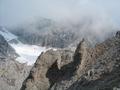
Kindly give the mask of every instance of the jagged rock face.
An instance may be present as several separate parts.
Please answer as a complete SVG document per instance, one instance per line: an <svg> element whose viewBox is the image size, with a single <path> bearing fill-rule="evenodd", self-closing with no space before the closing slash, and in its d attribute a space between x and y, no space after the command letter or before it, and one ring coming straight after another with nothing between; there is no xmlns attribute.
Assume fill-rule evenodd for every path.
<svg viewBox="0 0 120 90"><path fill-rule="evenodd" d="M119 79L120 71L120 38L118 38L118 34L117 32L116 36L107 40L102 43L98 44L93 48L88 46L84 39L79 43L77 49L76 48L74 55L70 50L66 51L65 50L53 51L52 50L48 51L47 52L40 55L31 71L30 75L29 76L25 81L22 86L21 90L113 90L113 88L119 88L120 86L120 77Z"/></svg>
<svg viewBox="0 0 120 90"><path fill-rule="evenodd" d="M24 80L28 75L31 68L32 67L25 65L27 64L21 64L16 61L12 60L13 59L9 59L5 58L7 59L0 59L0 90L20 90L20 89L22 85L22 83Z"/></svg>
<svg viewBox="0 0 120 90"><path fill-rule="evenodd" d="M86 73L79 78L81 79L79 79L75 82L74 83L74 84L69 87L68 90L115 90L112 88L120 88L120 79L119 77L120 73L120 69L119 71L120 67L120 40L114 39L114 42L112 39L112 42L106 43L108 42L104 43L104 44L108 46L108 45L112 43L113 45L109 47L108 48L101 56L96 59L96 63L92 65Z"/></svg>
<svg viewBox="0 0 120 90"><path fill-rule="evenodd" d="M73 69L73 66L71 65L66 66L68 63L69 65L71 61L72 62L73 51L65 50L64 51L60 50L56 51L50 50L45 53L42 53L38 58L35 64L30 73L30 74L23 84L23 88L22 86L21 90L46 90L52 87L55 83L60 81L64 79L66 79L66 77L70 77L68 76L74 73L70 73L74 71L75 70L71 70Z"/></svg>
<svg viewBox="0 0 120 90"><path fill-rule="evenodd" d="M4 38L4 37L0 35L0 90L19 90L22 85L22 83L26 77L27 77L29 72L31 68L32 67L25 65L27 64L21 64L16 61L15 60L18 55L19 54L16 54L15 50L12 48Z"/></svg>
<svg viewBox="0 0 120 90"><path fill-rule="evenodd" d="M13 32L14 34L18 35L19 38L18 38L21 42L34 45L34 44L44 46L56 47L60 48L64 48L68 46L74 42L72 41L75 41L77 37L77 36L74 32L70 31L56 30L53 29L56 28L57 30L57 27L49 27L50 30L52 30L45 33L42 32L41 29L36 32L34 31L32 32L24 30L17 30Z"/></svg>
<svg viewBox="0 0 120 90"><path fill-rule="evenodd" d="M41 18L39 19L36 21L36 20L25 26L15 27L17 28L12 29L11 32L18 36L18 39L23 43L25 43L35 45L35 44L38 45L46 46L55 47L62 48L66 47L75 41L77 37L75 32L73 32L72 28L71 30L67 30L71 28L67 28L59 23L59 24L56 22L52 20L44 18Z"/></svg>
<svg viewBox="0 0 120 90"><path fill-rule="evenodd" d="M25 24L17 27L11 30L11 32L17 36L18 36L18 38L22 43L35 45L50 46L50 47L65 48L70 46L74 46L76 47L78 43L83 37L87 38L89 42L93 44L94 42L94 44L98 42L101 42L101 38L102 39L104 38L102 37L103 35L105 39L106 38L111 35L108 35L104 36L104 34L101 36L102 35L96 36L95 32L93 32L91 26L87 25L89 21L90 20L86 21L88 22L84 21L78 23L66 22L52 21L54 20L43 18L39 18L41 19L38 19L30 23Z"/></svg>
<svg viewBox="0 0 120 90"><path fill-rule="evenodd" d="M1 34L0 36L0 57L2 58L9 57L14 58L18 56L15 51L8 43Z"/></svg>
<svg viewBox="0 0 120 90"><path fill-rule="evenodd" d="M74 75L70 80L66 81L62 81L57 83L52 89L53 90L113 90L113 88L119 88L120 82L120 77L119 79L120 71L120 39L115 37L112 38L107 40L100 44L96 45L96 47L94 48L87 48L84 50L83 54L81 58L81 62L77 70L77 75L79 75L77 79L76 79ZM87 52L88 53L84 53L86 50ZM80 49L76 51L78 51L81 49L77 48L78 49Z"/></svg>
<svg viewBox="0 0 120 90"><path fill-rule="evenodd" d="M39 57L31 71L30 75L29 76L25 81L23 84L23 88L22 86L21 90L42 90L53 89L54 85L59 82L63 81L67 81L68 80L72 78L70 77L75 77L73 81L72 82L72 83L80 77L76 77L76 76L80 76L80 75L79 71L80 67L78 67L84 63L86 62L82 62L85 60L82 61L82 59L86 59L84 58L87 52L86 53L87 49L87 46L84 40L82 40L79 44L75 52L75 55L73 51L67 50L61 50L55 51L51 50L46 52L46 53L41 54L40 57ZM84 66L81 67L84 68Z"/></svg>
<svg viewBox="0 0 120 90"><path fill-rule="evenodd" d="M116 33L116 37L120 38L120 31L119 31Z"/></svg>

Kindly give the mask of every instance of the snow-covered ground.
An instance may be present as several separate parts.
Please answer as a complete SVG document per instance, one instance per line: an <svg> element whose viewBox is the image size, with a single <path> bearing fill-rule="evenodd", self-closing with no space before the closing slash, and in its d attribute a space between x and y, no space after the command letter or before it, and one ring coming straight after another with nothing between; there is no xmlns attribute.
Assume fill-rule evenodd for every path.
<svg viewBox="0 0 120 90"><path fill-rule="evenodd" d="M40 52L44 52L52 48L47 48L35 45L30 45L24 44L18 40L18 37L10 32L5 28L4 27L0 27L0 35L2 35L15 50L17 54L18 52L19 56L16 60L21 63L27 63L29 65L33 65L37 59L37 57L42 53ZM19 42L17 44L15 43L11 43L8 41L12 40L13 40L13 39Z"/></svg>
<svg viewBox="0 0 120 90"><path fill-rule="evenodd" d="M46 52L44 51L49 50L47 48L34 45L18 44L11 44L11 46L16 50L16 54L17 53L21 56L16 59L16 60L20 62L21 63L28 63L26 64L30 65L34 64L37 58L41 53L42 52Z"/></svg>

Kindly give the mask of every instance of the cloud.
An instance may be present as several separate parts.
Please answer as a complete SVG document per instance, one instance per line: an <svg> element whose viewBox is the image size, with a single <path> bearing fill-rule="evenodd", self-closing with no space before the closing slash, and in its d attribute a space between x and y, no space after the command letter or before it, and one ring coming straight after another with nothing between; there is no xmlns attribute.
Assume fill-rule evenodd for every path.
<svg viewBox="0 0 120 90"><path fill-rule="evenodd" d="M30 22L33 20L33 21L40 17L51 18L49 19L55 20L60 22L67 27L72 28L73 31L78 32L85 37L85 36L90 35L94 35L94 37L99 37L100 40L104 40L110 33L116 31L118 28L119 30L120 17L119 19L120 14L119 10L120 8L120 4L119 6L120 0L0 0L0 25L6 26L9 27L15 26L21 23ZM32 32L34 29L33 27L33 29Z"/></svg>
<svg viewBox="0 0 120 90"><path fill-rule="evenodd" d="M105 0L107 1L101 0L0 0L0 23L1 25L12 26L22 22L27 21L34 18L39 17L46 17L51 18L57 20L67 20L73 19L71 20L75 21L84 17L88 16L93 18L94 17L104 17L104 16L108 18L113 20L116 24L116 22L120 22L119 17L120 14L118 10L120 9L119 2L120 4L120 1L118 0Z"/></svg>

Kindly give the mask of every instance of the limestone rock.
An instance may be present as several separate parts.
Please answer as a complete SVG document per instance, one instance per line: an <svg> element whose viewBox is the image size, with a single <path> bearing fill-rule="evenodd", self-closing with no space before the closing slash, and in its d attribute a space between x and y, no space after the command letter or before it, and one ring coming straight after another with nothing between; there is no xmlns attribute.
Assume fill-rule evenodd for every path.
<svg viewBox="0 0 120 90"><path fill-rule="evenodd" d="M31 68L32 67L25 65L27 64L20 64L19 62L15 61L15 60L18 55L15 51L8 43L1 34L0 37L0 90L19 90L22 85L22 83L27 76Z"/></svg>
<svg viewBox="0 0 120 90"><path fill-rule="evenodd" d="M84 49L84 52L82 50L82 54L83 54L80 61L81 61L77 70L78 70L76 75L79 75L79 78L75 78L75 76L74 76L69 80L66 81L64 80L60 82L56 83L52 89L53 90L113 90L114 86L115 87L119 88L120 86L120 77L119 79L120 71L120 39L115 37L114 37L107 40L100 44L96 45L96 47L94 48L88 48ZM86 53L83 53L85 52L86 50ZM81 58L76 58L79 59Z"/></svg>
<svg viewBox="0 0 120 90"><path fill-rule="evenodd" d="M22 86L22 82L23 82L25 78L27 78L28 75L31 68L31 66L27 66L26 64L22 64L12 59L8 58L4 59L0 59L0 90L20 90L21 86Z"/></svg>
<svg viewBox="0 0 120 90"><path fill-rule="evenodd" d="M57 82L63 79L65 78L63 77L69 77L66 75L70 75L70 72L69 71L73 72L71 70L72 66L68 65L70 66L65 66L65 65L70 63L71 61L72 63L73 58L72 60L73 56L72 58L73 54L73 52L68 50L60 50L56 51L50 50L45 53L42 53L38 58L35 64L30 73L30 74L23 84L22 88L20 89L23 90L46 90L50 88ZM66 71L66 68L70 68L70 70Z"/></svg>
<svg viewBox="0 0 120 90"><path fill-rule="evenodd" d="M99 44L95 44L97 45L95 47L91 47L85 42L87 41L83 39L78 45L75 51L76 52L74 52L70 50L58 50L56 51L50 50L46 52L41 54L38 58L28 77L24 82L22 87L21 90L112 90L115 88L119 88L120 86L120 77L119 79L120 71L120 38L118 38L118 32L117 34L117 38L116 36L108 39L105 41Z"/></svg>

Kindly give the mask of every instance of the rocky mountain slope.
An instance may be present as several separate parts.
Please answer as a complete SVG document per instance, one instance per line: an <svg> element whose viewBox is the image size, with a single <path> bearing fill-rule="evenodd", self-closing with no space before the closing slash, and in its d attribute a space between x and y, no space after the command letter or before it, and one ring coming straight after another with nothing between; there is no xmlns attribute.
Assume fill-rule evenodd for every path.
<svg viewBox="0 0 120 90"><path fill-rule="evenodd" d="M27 77L29 72L31 68L32 67L25 65L27 64L22 64L18 62L13 59L7 58L3 58L5 59L0 59L0 90L19 90L22 85L22 83L26 77Z"/></svg>
<svg viewBox="0 0 120 90"><path fill-rule="evenodd" d="M21 42L25 43L26 44L32 44L44 46L48 46L52 47L63 48L70 46L75 46L76 48L77 43L82 40L83 36L84 37L91 43L94 44L98 42L101 42L104 38L108 38L111 34L112 32L109 31L113 31L112 28L104 27L100 26L97 30L101 32L98 32L96 32L96 28L94 25L95 24L90 21L92 20L86 20L77 22L76 23L71 21L67 22L60 22L56 21L46 18L39 18L36 20L34 20L26 24L26 23L23 25L19 25L16 27L11 29L11 32L15 34ZM99 33L101 33L103 34L99 35ZM103 31L106 33L102 33L102 32ZM102 30L99 30L100 29Z"/></svg>
<svg viewBox="0 0 120 90"><path fill-rule="evenodd" d="M49 49L49 48L44 47L35 45L23 44L20 40L19 42L18 36L15 35L9 31L10 30L5 28L5 27L0 26L0 30L1 40L5 40L3 41L1 41L1 53L7 54L12 57L16 57L16 58L15 60L21 63L27 63L27 65L33 65L37 58L40 54L40 53ZM17 54L15 55L14 56L15 51ZM4 57L7 56L6 54ZM18 53L20 55L17 55ZM11 48L13 49L10 49ZM3 55L2 56L3 58Z"/></svg>
<svg viewBox="0 0 120 90"><path fill-rule="evenodd" d="M119 90L116 88L120 88L120 76L119 78L120 72L120 32L118 31L114 37L108 39L101 43L96 45L94 48L89 46L84 39L79 43L75 51L75 52L71 50L58 50L56 51L50 50L46 52L41 54L38 58L31 71L28 77L24 82L21 88L21 90Z"/></svg>
<svg viewBox="0 0 120 90"><path fill-rule="evenodd" d="M15 51L9 44L1 34L0 35L0 90L19 90L21 86L23 81L27 76L29 72L31 67L26 65L27 64L22 64L18 62L15 60L18 56L18 55Z"/></svg>
<svg viewBox="0 0 120 90"><path fill-rule="evenodd" d="M11 30L11 32L18 36L18 38L22 43L36 45L46 46L55 47L62 48L66 47L70 44L74 42L72 41L75 41L77 37L77 34L75 32L74 33L72 29L66 27L59 23L58 25L58 23L53 21L49 19L43 18L41 18L36 21L34 21L30 23L20 26L17 27ZM70 30L67 30L68 29Z"/></svg>
<svg viewBox="0 0 120 90"><path fill-rule="evenodd" d="M17 53L15 51L8 43L1 34L0 37L0 56L1 58L8 57L14 58L17 57Z"/></svg>

